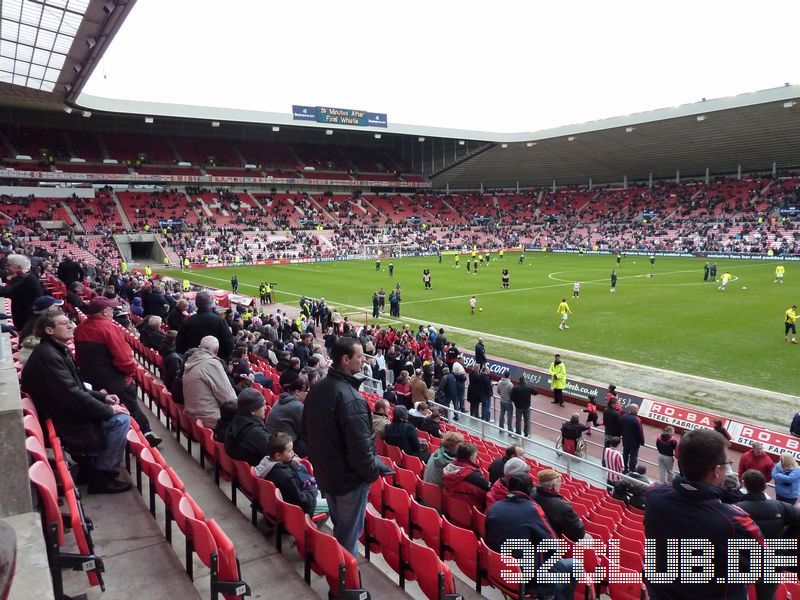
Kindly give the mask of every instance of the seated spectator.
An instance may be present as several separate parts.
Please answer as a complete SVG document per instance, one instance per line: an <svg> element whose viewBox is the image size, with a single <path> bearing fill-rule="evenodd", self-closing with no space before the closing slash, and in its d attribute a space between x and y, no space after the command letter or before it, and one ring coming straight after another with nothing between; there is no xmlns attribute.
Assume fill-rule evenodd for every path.
<svg viewBox="0 0 800 600"><path fill-rule="evenodd" d="M392 422L385 426L384 438L386 443L400 448L404 453L414 456L418 456L423 462L427 462L430 455L427 450L427 445L423 446L419 440L417 429L408 422L408 410L403 406L394 406Z"/></svg>
<svg viewBox="0 0 800 600"><path fill-rule="evenodd" d="M584 538L585 532L584 524L569 502L559 494L562 481L561 475L553 469L544 469L538 473L537 478L538 483L536 491L537 502L544 512L549 523L557 536L563 535L574 542Z"/></svg>
<svg viewBox="0 0 800 600"><path fill-rule="evenodd" d="M426 416L417 427L420 431L427 433L433 437L440 438L442 437L442 433L440 425L441 423L441 413L439 409L426 409L430 416Z"/></svg>
<svg viewBox="0 0 800 600"><path fill-rule="evenodd" d="M183 358L175 349L175 340L177 335L177 331L171 330L165 336L164 341L158 350L162 358L161 377L162 381L167 389L171 390L177 374L183 367Z"/></svg>
<svg viewBox="0 0 800 600"><path fill-rule="evenodd" d="M578 442L581 438L583 433L589 431L590 428L586 425L580 423L580 413L571 414L570 421L566 421L561 425L562 446L565 452L569 452L570 454L574 454Z"/></svg>
<svg viewBox="0 0 800 600"><path fill-rule="evenodd" d="M130 424L130 416L118 397L99 391L89 391L81 380L67 344L73 339L74 325L64 312L47 312L39 318L35 333L41 341L33 351L21 374L21 389L31 396L41 419L52 419L56 432L72 456L87 456L91 458L84 462L82 477L89 482L89 493L116 493L128 491L132 484L115 479L116 470L123 457Z"/></svg>
<svg viewBox="0 0 800 600"><path fill-rule="evenodd" d="M771 457L765 453L761 442L753 442L750 450L741 455L739 462L738 475L741 480L745 471L752 469L757 470L763 474L767 482L772 481L772 472L774 467L774 463Z"/></svg>
<svg viewBox="0 0 800 600"><path fill-rule="evenodd" d="M83 287L83 283L76 281L69 285L66 295L66 302L75 309L79 310L85 314L88 304L82 299Z"/></svg>
<svg viewBox="0 0 800 600"><path fill-rule="evenodd" d="M314 515L317 502L317 488L315 480L309 476L304 467L296 461L291 438L286 433L277 433L269 438L266 447L266 455L255 468L256 476L273 482L281 494L284 501L301 507L306 514L310 516Z"/></svg>
<svg viewBox="0 0 800 600"><path fill-rule="evenodd" d="M487 510L496 502L503 499L509 492L508 487L508 480L510 476L518 474L529 474L530 470L530 466L523 460L519 458L513 457L506 462L504 468L504 475L494 482L486 498L486 506Z"/></svg>
<svg viewBox="0 0 800 600"><path fill-rule="evenodd" d="M307 457L307 449L305 441L301 436L301 424L304 402L309 390L308 379L304 376L300 376L287 384L279 398L272 407L266 421L266 428L269 435L273 435L277 433L286 433L293 442L293 448L297 449L296 454L302 457Z"/></svg>
<svg viewBox="0 0 800 600"><path fill-rule="evenodd" d="M775 481L776 499L788 503L794 505L800 495L800 467L792 454L785 452L781 454L780 460L775 465L772 472L772 476Z"/></svg>
<svg viewBox="0 0 800 600"><path fill-rule="evenodd" d="M373 430L377 436L384 438L386 425L390 423L388 416L389 403L383 399L378 399L375 403L372 415L372 422Z"/></svg>
<svg viewBox="0 0 800 600"><path fill-rule="evenodd" d="M288 366L281 374L279 378L279 383L282 389L291 381L298 378L301 373L301 363L299 357L289 357Z"/></svg>
<svg viewBox="0 0 800 600"><path fill-rule="evenodd" d="M524 458L524 448L519 444L512 444L507 447L504 455L493 460L488 469L489 480L492 484L503 476L505 464L512 458Z"/></svg>
<svg viewBox="0 0 800 600"><path fill-rule="evenodd" d="M457 446L464 441L463 435L455 431L446 431L443 436L441 445L436 449L427 462L424 474L423 480L428 483L432 483L442 487L443 469L455 460L456 450Z"/></svg>
<svg viewBox="0 0 800 600"><path fill-rule="evenodd" d="M462 501L483 511L485 511L486 495L490 488L490 484L483 476L477 463L477 449L474 445L467 443L462 443L457 446L455 460L443 469L443 494L448 498Z"/></svg>
<svg viewBox="0 0 800 600"><path fill-rule="evenodd" d="M416 402L413 407L408 412L408 421L417 428L423 422L425 418L431 415L431 412L427 405L427 402Z"/></svg>
<svg viewBox="0 0 800 600"><path fill-rule="evenodd" d="M140 317L144 317L144 310L142 306L142 299L137 296L131 300L130 314Z"/></svg>
<svg viewBox="0 0 800 600"><path fill-rule="evenodd" d="M549 525L542 510L531 497L533 485L529 474L515 474L508 478L508 495L491 506L486 515L486 545L496 552L500 552L506 540L521 539L528 540L537 548L542 540L557 539L558 535ZM537 598L554 598L558 600L572 600L575 589L575 581L570 577L568 583L535 584L531 582L525 584L524 590L526 594L535 594ZM560 559L550 569L551 573L572 573L572 559ZM545 554L536 553L536 570L538 570L549 556ZM522 559L522 549L511 552L517 558Z"/></svg>
<svg viewBox="0 0 800 600"><path fill-rule="evenodd" d="M156 350L162 346L166 335L161 329L162 322L162 318L157 316L150 316L144 320L140 332L140 342L146 347Z"/></svg>
<svg viewBox="0 0 800 600"><path fill-rule="evenodd" d="M646 465L638 464L635 471L627 474L630 479L620 479L614 486L612 497L613 497L639 509L644 510L647 491L652 482L649 479L646 475Z"/></svg>
<svg viewBox="0 0 800 600"><path fill-rule="evenodd" d="M227 432L233 420L238 413L238 406L236 402L225 401L220 406L220 416L213 428L213 439L218 442L224 443L227 435Z"/></svg>
<svg viewBox="0 0 800 600"><path fill-rule="evenodd" d="M262 394L251 388L240 391L237 398L237 413L230 423L225 436L225 450L231 458L245 461L254 466L258 464L266 454L266 446L270 435L265 426L264 420L266 403Z"/></svg>
<svg viewBox="0 0 800 600"><path fill-rule="evenodd" d="M217 422L220 418L220 405L226 402L236 403L236 393L231 385L222 361L216 356L219 349L219 341L213 336L209 335L202 339L198 348L186 359L183 377L183 390L185 413L193 419L200 419L204 426L212 428L216 426Z"/></svg>

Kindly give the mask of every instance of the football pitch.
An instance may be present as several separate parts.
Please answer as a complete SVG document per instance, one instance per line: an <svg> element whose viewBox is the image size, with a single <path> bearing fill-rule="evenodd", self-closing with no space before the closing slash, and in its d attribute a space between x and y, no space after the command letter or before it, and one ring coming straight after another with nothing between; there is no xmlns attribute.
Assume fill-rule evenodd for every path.
<svg viewBox="0 0 800 600"><path fill-rule="evenodd" d="M795 362L800 358L800 346L783 342L784 311L799 299L800 267L788 262L784 284L773 283L776 261L716 260L718 280L727 269L734 278L723 292L718 283L703 281L705 259L657 257L653 270L647 257L624 256L618 268L615 256L526 253L524 265L518 263L519 253L506 253L503 262L495 255L475 273L467 272L465 254L456 269L453 256L445 254L440 265L436 256L382 259L380 272L375 269L375 260L340 261L269 266L196 269L188 275L192 282L230 290L230 278L236 273L242 294L257 296L260 281L276 282L276 302L295 305L301 296L322 297L343 314L372 315L372 293L382 287L387 295L384 323L407 322L415 332L419 322L462 328L508 338L507 344L493 340L486 345L488 354L531 363L530 356L515 340L558 347L568 356L569 350L794 395L796 388ZM401 318L388 320L388 293L399 283L402 291ZM564 297L572 308L567 330L560 330L556 308ZM476 336L446 332L463 349L472 350ZM424 290L422 270L431 269L432 290ZM501 287L501 271L506 267L510 273L510 289ZM618 279L615 294L610 293L610 274L616 268ZM636 381L624 381L624 372L617 383L636 390ZM581 282L580 298L572 299L574 281ZM470 315L469 298L476 296L478 309ZM166 271L166 275L183 279L179 271ZM390 277L387 266L394 262L394 277Z"/></svg>

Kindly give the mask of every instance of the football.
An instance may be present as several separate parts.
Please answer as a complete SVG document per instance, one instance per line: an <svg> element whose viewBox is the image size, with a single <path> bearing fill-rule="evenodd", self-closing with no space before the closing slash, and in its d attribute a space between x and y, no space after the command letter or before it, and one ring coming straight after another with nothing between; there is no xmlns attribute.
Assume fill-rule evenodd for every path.
<svg viewBox="0 0 800 600"><path fill-rule="evenodd" d="M483 307L480 307L479 310L479 312L482 312L484 310Z"/></svg>
<svg viewBox="0 0 800 600"><path fill-rule="evenodd" d="M742 286L742 290L747 290L747 287L746 286Z"/></svg>

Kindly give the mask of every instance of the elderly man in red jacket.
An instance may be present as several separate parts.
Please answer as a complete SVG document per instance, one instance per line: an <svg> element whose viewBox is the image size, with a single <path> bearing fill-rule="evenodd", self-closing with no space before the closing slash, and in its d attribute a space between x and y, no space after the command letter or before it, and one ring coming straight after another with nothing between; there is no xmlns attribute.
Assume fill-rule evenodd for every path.
<svg viewBox="0 0 800 600"><path fill-rule="evenodd" d="M137 403L136 392L133 376L137 368L122 328L113 321L113 309L121 305L119 300L102 297L93 298L87 309L88 318L77 326L74 334L76 357L82 379L92 385L94 390L104 390L119 397L139 426L152 446L156 446L162 441L151 429L149 422Z"/></svg>
<svg viewBox="0 0 800 600"><path fill-rule="evenodd" d="M772 471L774 467L774 461L768 454L764 452L762 443L757 441L752 443L751 449L743 454L740 458L738 473L740 481L745 471L753 468L763 474L767 482L771 481L772 477Z"/></svg>

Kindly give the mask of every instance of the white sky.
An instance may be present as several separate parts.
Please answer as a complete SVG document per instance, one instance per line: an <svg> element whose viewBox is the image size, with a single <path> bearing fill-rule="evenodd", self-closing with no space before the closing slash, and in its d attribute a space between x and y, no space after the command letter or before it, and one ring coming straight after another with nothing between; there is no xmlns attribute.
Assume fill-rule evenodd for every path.
<svg viewBox="0 0 800 600"><path fill-rule="evenodd" d="M533 131L759 90L800 83L800 52L797 45L800 1L639 0L635 1L531 0L498 1L407 0L403 2L295 0L138 0L83 92L113 98L290 113L292 104L328 106L388 113L388 122L498 132Z"/></svg>

